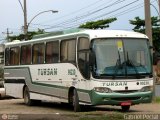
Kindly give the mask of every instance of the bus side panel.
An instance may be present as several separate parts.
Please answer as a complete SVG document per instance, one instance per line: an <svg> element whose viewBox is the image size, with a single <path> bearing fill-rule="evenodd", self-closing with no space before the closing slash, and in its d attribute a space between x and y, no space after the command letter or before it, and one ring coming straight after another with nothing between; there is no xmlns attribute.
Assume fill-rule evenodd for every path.
<svg viewBox="0 0 160 120"><path fill-rule="evenodd" d="M44 100L48 100L48 96L49 98L53 98L49 100L54 100L54 98L56 98L55 100L59 99L59 102L61 97L60 94L61 88L53 87L56 86L52 84L57 82L56 81L52 81L53 83L52 83L50 82L47 84L43 83L44 80L40 80L40 77L33 77L36 73L37 75L37 71L34 70L33 67L29 66L27 67L7 67L4 69L5 73L4 75L5 83L5 87L7 91L7 95L13 96L14 97L23 98L23 88L25 84L29 89L30 95L30 99ZM36 64L34 67L38 68ZM36 82L32 80L35 78ZM59 81L58 79L58 83L60 83ZM44 97L39 97L42 96Z"/></svg>
<svg viewBox="0 0 160 120"><path fill-rule="evenodd" d="M19 84L9 83L5 83L6 93L7 96L11 96L17 98L23 98L23 92L22 94L24 84ZM13 89L8 89L8 88L12 88Z"/></svg>
<svg viewBox="0 0 160 120"><path fill-rule="evenodd" d="M18 98L23 98L23 88L26 83L25 84L25 79L27 75L27 71L23 69L11 68L4 68L4 83L6 91L6 95L7 95Z"/></svg>
<svg viewBox="0 0 160 120"><path fill-rule="evenodd" d="M73 64L67 63L63 63L59 64L52 64L32 65L20 67L15 66L17 67L7 66L5 68L5 77L4 75L7 92L7 94L14 97L18 97L22 98L23 96L23 88L25 84L29 89L30 95L30 99L45 100L52 100L64 102L64 101L68 101L68 98L69 88L72 87L76 88L78 93L80 102L85 103L91 103L90 95L90 89L91 91L90 85L91 85L89 80L84 80L82 76L80 74L78 70Z"/></svg>

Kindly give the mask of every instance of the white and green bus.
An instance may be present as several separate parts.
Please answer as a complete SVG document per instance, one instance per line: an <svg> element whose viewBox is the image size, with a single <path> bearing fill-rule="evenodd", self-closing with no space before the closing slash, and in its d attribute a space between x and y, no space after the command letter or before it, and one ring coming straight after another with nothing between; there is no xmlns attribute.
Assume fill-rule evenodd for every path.
<svg viewBox="0 0 160 120"><path fill-rule="evenodd" d="M60 31L37 36L31 40L27 41L18 41L7 43L5 45L5 61L4 74L6 94L18 98L24 98L25 104L29 105L41 101L67 102L72 105L73 105L74 111L80 111L80 105L112 105L121 106L123 111L128 111L132 105L143 103L148 103L152 101L153 86L152 63L149 41L146 35L134 32L115 30L90 30L74 29L72 30Z"/></svg>

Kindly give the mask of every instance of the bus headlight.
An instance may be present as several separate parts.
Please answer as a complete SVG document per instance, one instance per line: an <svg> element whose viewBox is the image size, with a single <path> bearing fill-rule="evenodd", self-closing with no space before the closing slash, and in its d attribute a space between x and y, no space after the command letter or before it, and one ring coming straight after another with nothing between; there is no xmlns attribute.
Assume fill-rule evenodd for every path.
<svg viewBox="0 0 160 120"><path fill-rule="evenodd" d="M95 86L94 91L102 93L111 93L113 91L109 88L103 87L96 87Z"/></svg>
<svg viewBox="0 0 160 120"><path fill-rule="evenodd" d="M140 88L140 92L144 92L153 91L153 86L146 86L141 89Z"/></svg>

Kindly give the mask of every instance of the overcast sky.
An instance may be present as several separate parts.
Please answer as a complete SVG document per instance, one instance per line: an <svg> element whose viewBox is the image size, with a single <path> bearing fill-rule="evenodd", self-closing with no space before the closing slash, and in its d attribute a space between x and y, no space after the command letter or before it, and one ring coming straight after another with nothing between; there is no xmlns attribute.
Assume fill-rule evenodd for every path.
<svg viewBox="0 0 160 120"><path fill-rule="evenodd" d="M58 10L58 13L53 13L53 14L50 12L42 14L36 17L32 22L29 27L29 30L45 29L45 31L53 31L74 28L87 21L91 21L113 17L117 17L117 21L109 25L111 27L106 29L119 29L132 30L133 26L129 24L129 20L131 20L138 16L141 18L144 18L144 0L27 0L27 10L28 22L36 15L41 12L43 11L50 10ZM2 32L6 32L6 29L9 28L9 32L13 32L13 36L15 34L23 33L22 28L24 21L23 13L22 9L18 0L0 0L0 40L6 37L6 34L2 34ZM158 16L157 12L153 6L151 6L151 15L154 16ZM158 5L157 0L151 0L151 2L157 9L158 11ZM22 4L23 6L23 0L20 0Z"/></svg>

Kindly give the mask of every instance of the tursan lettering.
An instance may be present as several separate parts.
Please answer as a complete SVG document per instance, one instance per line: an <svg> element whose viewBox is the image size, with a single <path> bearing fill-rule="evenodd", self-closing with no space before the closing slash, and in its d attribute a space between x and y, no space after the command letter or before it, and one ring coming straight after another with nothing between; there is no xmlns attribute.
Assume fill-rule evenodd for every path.
<svg viewBox="0 0 160 120"><path fill-rule="evenodd" d="M46 75L57 75L57 68L46 68L48 69L45 68L43 69L38 69L38 75L43 75L41 76Z"/></svg>
<svg viewBox="0 0 160 120"><path fill-rule="evenodd" d="M127 82L105 82L107 83L103 83L103 86L127 86Z"/></svg>

